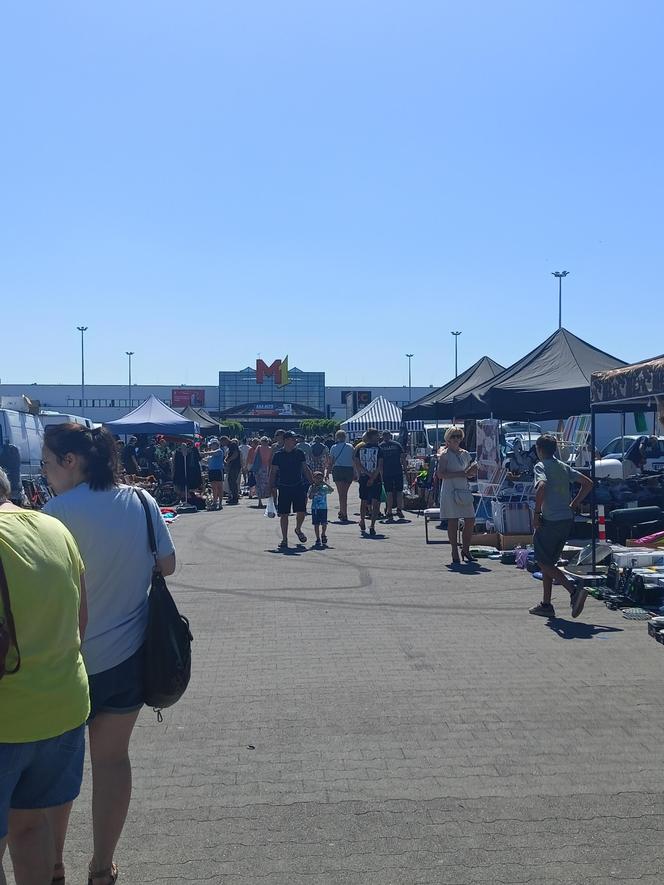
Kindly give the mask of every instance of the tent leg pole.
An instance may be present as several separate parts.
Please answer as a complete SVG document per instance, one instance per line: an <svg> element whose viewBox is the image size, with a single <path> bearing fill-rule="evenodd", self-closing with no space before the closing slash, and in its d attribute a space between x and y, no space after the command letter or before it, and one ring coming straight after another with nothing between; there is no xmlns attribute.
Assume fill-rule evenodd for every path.
<svg viewBox="0 0 664 885"><path fill-rule="evenodd" d="M597 524L596 501L595 483L596 479L595 460L596 436L596 415L595 411L591 406L591 479L593 483L590 499L592 534L592 559L591 563L592 573L594 575L596 571L596 558L597 552L596 548L597 540Z"/></svg>

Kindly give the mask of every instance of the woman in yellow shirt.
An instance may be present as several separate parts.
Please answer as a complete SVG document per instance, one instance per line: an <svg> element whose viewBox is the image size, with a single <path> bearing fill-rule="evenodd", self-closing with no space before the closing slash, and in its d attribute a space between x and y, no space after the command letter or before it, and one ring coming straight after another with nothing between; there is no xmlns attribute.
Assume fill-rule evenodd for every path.
<svg viewBox="0 0 664 885"><path fill-rule="evenodd" d="M83 565L74 538L60 521L39 512L22 510L9 502L11 488L5 473L0 469L0 560L4 571L16 636L16 646L10 647L4 677L0 678L0 885L7 885L1 863L8 841L17 884L64 880L63 873L55 868L55 847L46 810L66 805L78 796L82 780L84 749L84 725L89 713L88 681L80 649L80 637L84 630L86 617ZM7 623L5 607L0 598L0 619Z"/></svg>

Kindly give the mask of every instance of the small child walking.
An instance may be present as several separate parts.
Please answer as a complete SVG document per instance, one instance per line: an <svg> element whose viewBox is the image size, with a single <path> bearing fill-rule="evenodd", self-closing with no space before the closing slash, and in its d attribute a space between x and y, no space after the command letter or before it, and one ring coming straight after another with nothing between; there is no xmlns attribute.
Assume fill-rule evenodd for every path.
<svg viewBox="0 0 664 885"><path fill-rule="evenodd" d="M327 529L328 519L327 496L333 492L332 488L324 482L324 474L320 471L313 472L313 482L309 491L309 497L312 503L311 508L312 524L314 527L316 538L315 546L318 548L327 546Z"/></svg>

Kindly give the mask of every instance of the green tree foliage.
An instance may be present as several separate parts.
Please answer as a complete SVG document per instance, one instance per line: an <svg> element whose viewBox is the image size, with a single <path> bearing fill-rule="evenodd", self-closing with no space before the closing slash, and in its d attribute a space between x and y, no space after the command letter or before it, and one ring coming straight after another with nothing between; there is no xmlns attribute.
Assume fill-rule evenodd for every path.
<svg viewBox="0 0 664 885"><path fill-rule="evenodd" d="M221 433L229 436L238 438L242 436L244 432L244 427L239 421L231 420L226 420L221 426Z"/></svg>
<svg viewBox="0 0 664 885"><path fill-rule="evenodd" d="M300 422L300 429L305 435L309 436L333 434L339 429L340 423L333 419L305 419Z"/></svg>

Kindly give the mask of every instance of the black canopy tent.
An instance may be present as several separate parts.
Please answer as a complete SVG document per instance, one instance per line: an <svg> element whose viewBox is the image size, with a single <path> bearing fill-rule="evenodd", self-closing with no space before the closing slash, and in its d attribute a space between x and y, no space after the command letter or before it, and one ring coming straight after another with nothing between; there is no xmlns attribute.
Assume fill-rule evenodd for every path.
<svg viewBox="0 0 664 885"><path fill-rule="evenodd" d="M455 417L454 408L454 397L462 397L504 371L504 367L485 355L464 372L441 387L430 392L402 409L404 421L416 419L426 420L449 419Z"/></svg>
<svg viewBox="0 0 664 885"><path fill-rule="evenodd" d="M558 330L535 349L499 374L463 396L455 396L453 406L455 418L484 418L494 416L506 420L552 420L590 413L590 378L593 373L607 371L626 365L623 361L596 348L563 328Z"/></svg>
<svg viewBox="0 0 664 885"><path fill-rule="evenodd" d="M590 386L591 436L591 449L594 454L596 447L596 415L603 413L658 412L660 424L664 427L664 354L655 358L607 371L598 371L592 374ZM597 521L597 510L593 494L591 502L593 530L592 537L592 569L594 574L596 563ZM595 457L591 461L591 477L595 483Z"/></svg>
<svg viewBox="0 0 664 885"><path fill-rule="evenodd" d="M190 405L186 407L178 410L183 417L195 422L199 424L201 436L208 436L219 433L219 423L212 418L204 409L194 407Z"/></svg>

